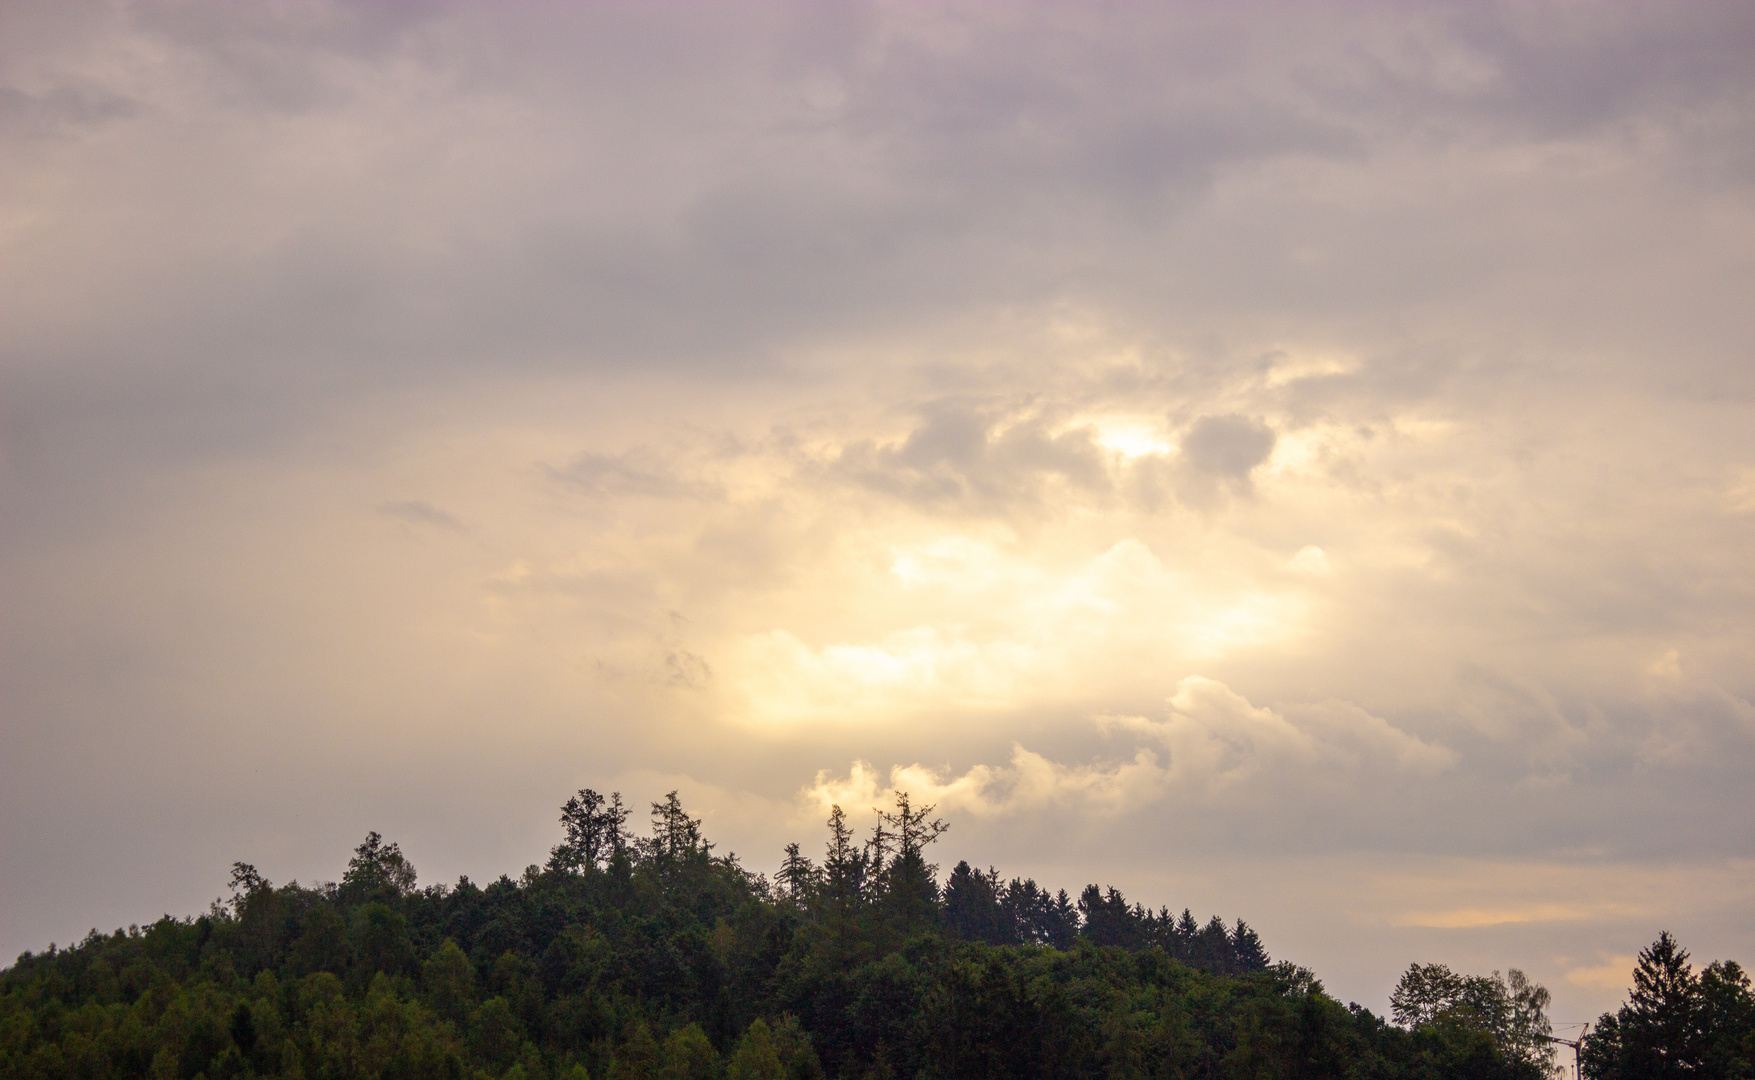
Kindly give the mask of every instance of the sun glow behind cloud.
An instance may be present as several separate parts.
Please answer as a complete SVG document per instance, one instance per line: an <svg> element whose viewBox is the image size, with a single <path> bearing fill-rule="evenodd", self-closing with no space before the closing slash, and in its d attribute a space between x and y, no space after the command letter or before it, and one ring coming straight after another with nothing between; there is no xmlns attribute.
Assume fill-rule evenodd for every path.
<svg viewBox="0 0 1755 1080"><path fill-rule="evenodd" d="M105 907L133 881L219 882L231 857L312 880L368 826L401 838L431 879L514 868L548 848L555 799L582 783L646 798L677 786L757 868L816 824L824 799L881 800L903 785L954 816L945 851L1069 884L1114 879L1148 902L1210 902L1364 997L1411 958L1546 967L1556 989L1646 942L1663 912L1747 944L1749 773L1754 766L1755 426L1749 416L1751 180L1747 5L1600 13L1558 5L1532 8L804 5L671 16L636 7L301 4L259 10L198 0L186 6L5 5L0 121L0 503L3 928L16 949L141 915ZM207 891L153 904L194 911Z"/></svg>
<svg viewBox="0 0 1755 1080"><path fill-rule="evenodd" d="M1138 454L1093 454L1095 424L1041 425L1037 413L1000 409L969 420L931 421L901 439L820 441L766 449L758 442L693 476L715 496L704 509L735 534L738 518L760 517L761 528L809 532L814 542L790 550L784 574L757 607L715 613L710 605L687 612L716 677L709 690L727 717L755 724L886 723L926 712L1000 713L1054 702L1076 709L1093 677L1121 686L1139 681L1124 670L1162 664L1167 656L1199 664L1292 642L1309 631L1313 556L1255 548L1216 528L1220 518L1186 518L1169 527L1138 492L1138 469L1175 468L1157 444L1135 443ZM1211 488L1211 479L1193 471L1161 480ZM942 447L920 438L936 424L950 432ZM845 517L847 497L875 488ZM764 485L730 479L736 475L769 477ZM1214 486L1212 498L1235 498Z"/></svg>
<svg viewBox="0 0 1755 1080"><path fill-rule="evenodd" d="M1093 418L1090 423L1098 431L1096 443L1129 458L1169 454L1175 449L1165 435L1160 421L1153 417L1138 417L1118 416Z"/></svg>
<svg viewBox="0 0 1755 1080"><path fill-rule="evenodd" d="M1153 654L1212 660L1238 650L1266 647L1301 633L1306 605L1299 583L1208 582L1165 565L1144 542L1131 538L1079 550L1091 531L1076 524L1043 526L1030 540L986 541L960 535L894 547L888 568L865 564L823 570L835 579L836 622L867 622L863 636L807 639L805 627L769 627L744 637L731 648L724 673L748 720L805 723L835 718L880 722L919 709L1014 709L1045 700L1077 701L1075 686L1098 670Z"/></svg>

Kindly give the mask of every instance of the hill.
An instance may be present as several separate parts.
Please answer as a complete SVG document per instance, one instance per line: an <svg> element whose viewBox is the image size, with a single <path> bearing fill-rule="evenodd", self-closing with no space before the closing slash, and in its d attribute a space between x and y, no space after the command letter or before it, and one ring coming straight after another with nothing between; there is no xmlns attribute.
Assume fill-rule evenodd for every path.
<svg viewBox="0 0 1755 1080"><path fill-rule="evenodd" d="M501 1080L999 1077L1341 1077L1535 1080L1547 1064L1470 1011L1442 1010L1408 1029L1331 998L1309 971L1271 959L1248 925L1147 910L1092 884L1078 898L958 864L940 886L925 851L945 826L903 797L862 842L835 809L820 862L792 847L773 881L718 855L673 794L652 807L650 836L632 836L621 799L583 790L561 809L565 837L545 865L480 887L468 880L423 888L397 845L369 834L338 884L274 886L249 864L234 865L232 899L195 918L169 918L22 957L0 976L0 1078L113 1077L497 1078Z"/></svg>

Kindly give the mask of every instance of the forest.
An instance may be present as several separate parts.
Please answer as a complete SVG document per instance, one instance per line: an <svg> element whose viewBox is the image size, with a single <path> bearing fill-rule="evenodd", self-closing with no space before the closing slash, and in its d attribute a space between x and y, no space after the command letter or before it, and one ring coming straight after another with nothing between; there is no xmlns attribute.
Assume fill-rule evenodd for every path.
<svg viewBox="0 0 1755 1080"><path fill-rule="evenodd" d="M1311 971L1273 959L1249 925L1132 903L1117 890L1087 884L1076 897L960 862L941 878L928 853L946 825L904 795L860 838L837 806L818 858L791 844L772 880L718 854L674 793L651 806L649 834L637 837L621 797L582 790L561 807L562 838L546 863L481 886L467 880L424 887L397 844L369 833L338 883L274 885L248 863L233 864L230 897L196 918L169 917L22 956L0 975L0 1078L469 1078L473 1080L892 1080L994 1077L1178 1077L1534 1080L1554 1071L1546 992L1518 972L1466 977L1438 964L1412 964L1396 989L1389 1018L1332 999ZM1748 979L1734 962L1717 962L1694 974L1686 953L1667 933L1643 953L1627 1007L1600 1020L1578 1055L1589 1080L1755 1076L1755 1016Z"/></svg>

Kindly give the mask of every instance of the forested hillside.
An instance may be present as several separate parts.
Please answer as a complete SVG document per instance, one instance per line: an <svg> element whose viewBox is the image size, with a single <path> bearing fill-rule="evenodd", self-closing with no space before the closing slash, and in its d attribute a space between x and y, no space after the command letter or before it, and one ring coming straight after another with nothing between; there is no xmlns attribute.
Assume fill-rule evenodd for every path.
<svg viewBox="0 0 1755 1080"><path fill-rule="evenodd" d="M275 886L248 863L234 866L231 900L194 919L168 918L20 959L0 977L0 1078L99 1077L486 1077L506 1080L680 1078L1224 1077L1535 1078L1547 1067L1539 993L1533 1018L1485 981L1456 984L1492 1007L1469 1006L1433 978L1420 1013L1399 1026L1330 998L1309 971L1271 959L1249 926L1131 905L1117 890L1086 886L1078 898L958 863L941 885L926 852L945 826L903 797L866 838L856 838L837 807L820 860L792 845L773 881L717 854L674 795L652 806L650 835L634 837L621 799L583 790L562 808L563 840L546 864L480 887L468 880L423 888L397 845L370 834L337 884Z"/></svg>

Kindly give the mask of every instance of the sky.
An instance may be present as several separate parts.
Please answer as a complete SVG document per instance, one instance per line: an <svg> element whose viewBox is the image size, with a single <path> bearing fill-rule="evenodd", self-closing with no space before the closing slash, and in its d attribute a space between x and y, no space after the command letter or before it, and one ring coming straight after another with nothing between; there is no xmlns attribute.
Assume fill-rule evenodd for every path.
<svg viewBox="0 0 1755 1080"><path fill-rule="evenodd" d="M1409 962L1525 972L1551 989L1557 1022L1586 1021L1623 1000L1634 953L1668 928L1700 959L1755 957L1755 65L1755 9L1744 3L358 3L173 1L0 5L0 955L208 906L239 859L278 882L333 880L368 829L400 842L426 883L516 875L559 840L558 804L587 785L642 805L676 788L722 851L771 872L788 840L818 847L830 804L862 819L904 789L952 825L934 853L1063 888L1111 882L1135 901L1250 921L1274 956L1313 968L1332 994L1379 1010Z"/></svg>

